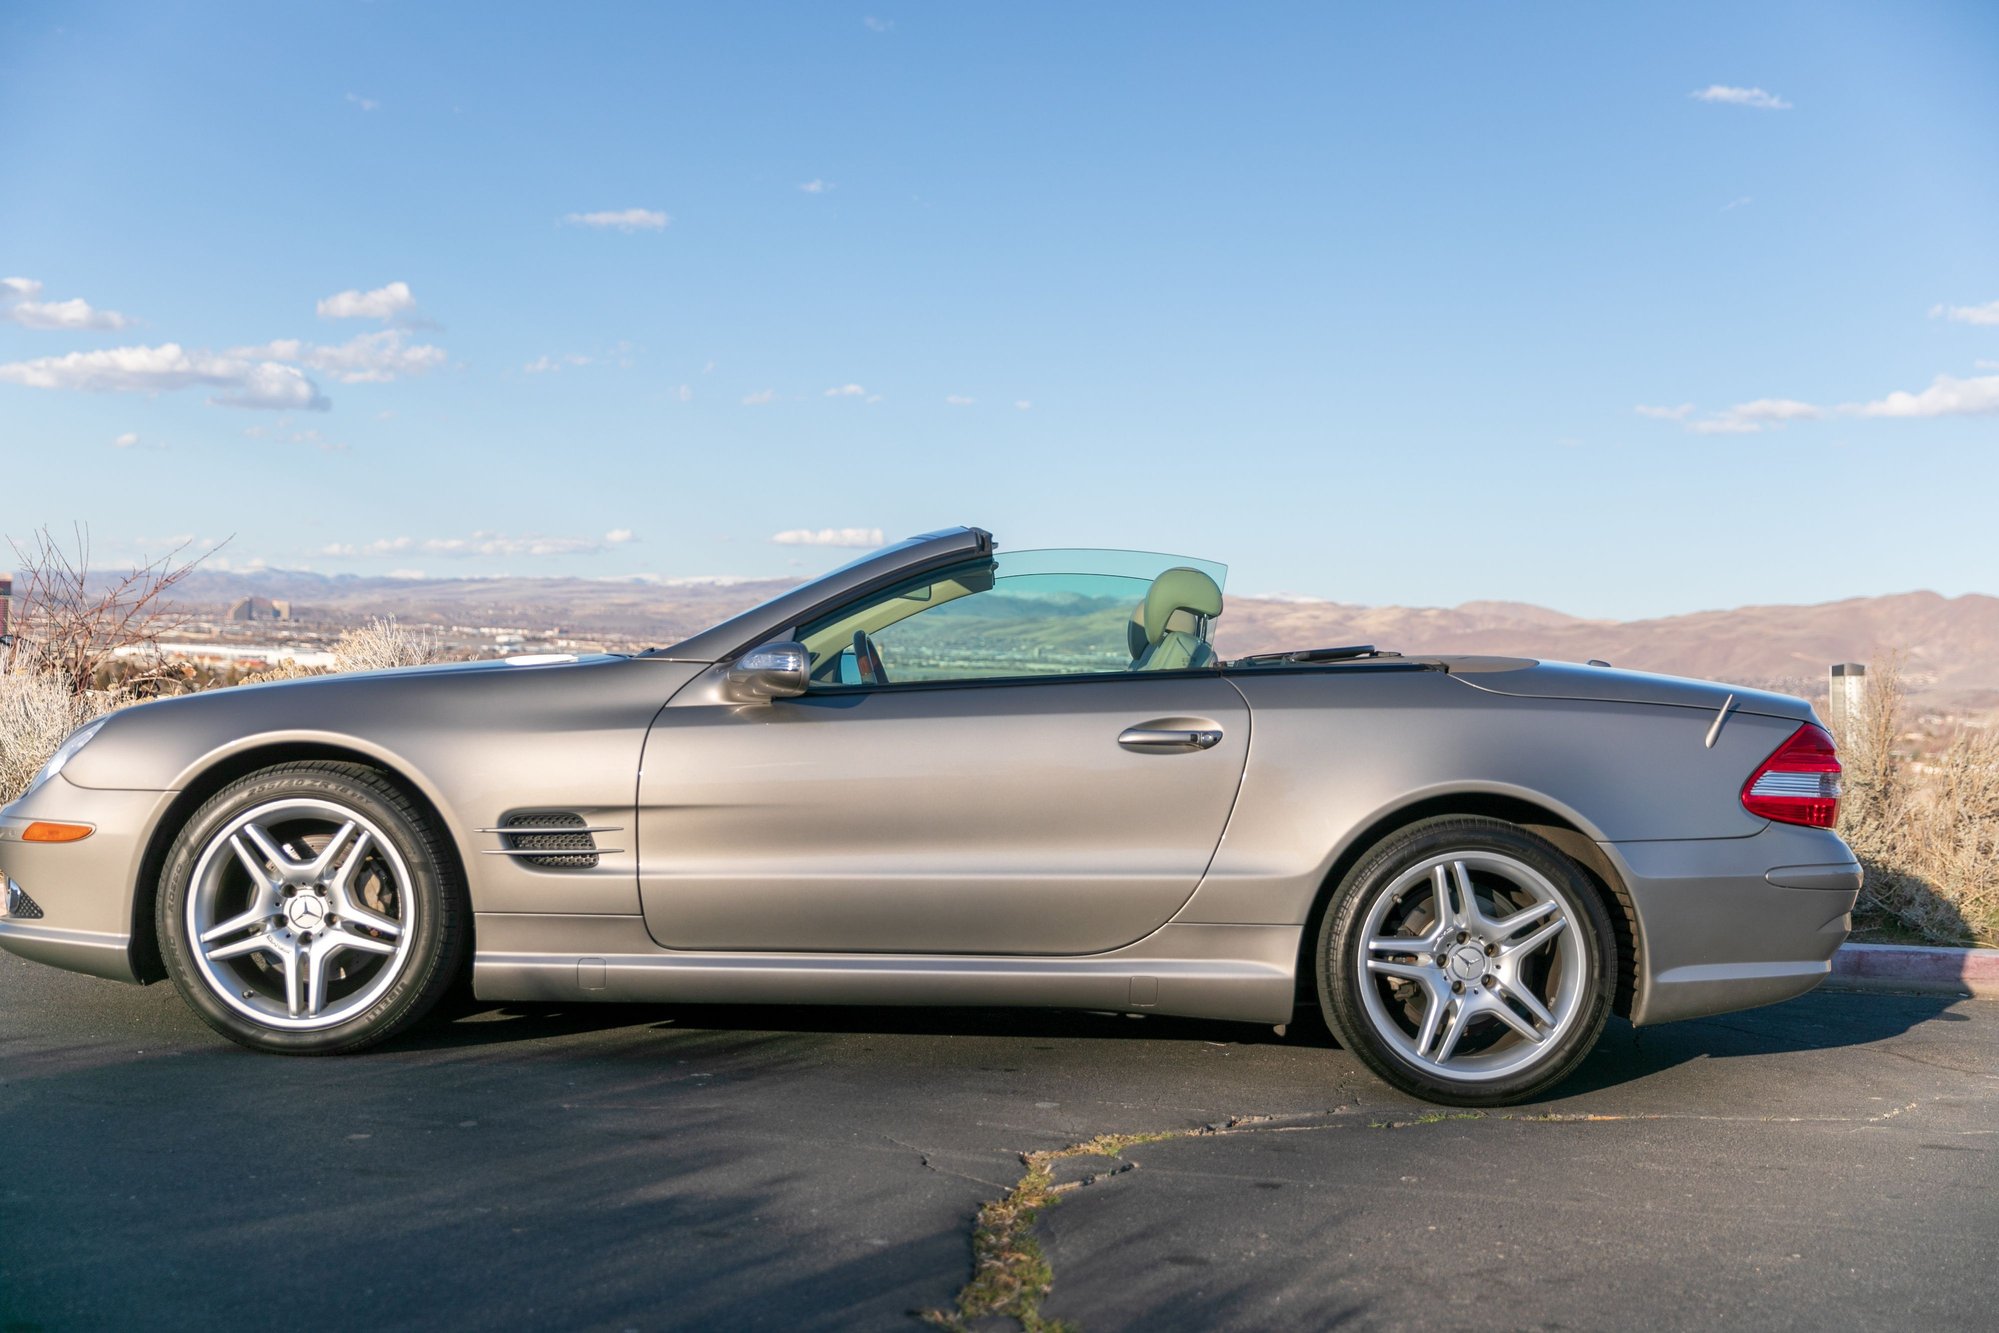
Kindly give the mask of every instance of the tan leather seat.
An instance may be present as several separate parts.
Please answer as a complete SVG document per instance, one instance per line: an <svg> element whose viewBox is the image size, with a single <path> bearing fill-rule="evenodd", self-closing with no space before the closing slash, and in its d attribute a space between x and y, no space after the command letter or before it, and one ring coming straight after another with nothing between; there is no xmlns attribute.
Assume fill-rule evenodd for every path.
<svg viewBox="0 0 1999 1333"><path fill-rule="evenodd" d="M1187 669L1212 665L1215 653L1205 637L1205 623L1221 613L1223 603L1220 587L1210 575L1190 567L1177 567L1163 572L1154 580L1140 609L1146 646L1135 658L1132 669L1138 671Z"/></svg>

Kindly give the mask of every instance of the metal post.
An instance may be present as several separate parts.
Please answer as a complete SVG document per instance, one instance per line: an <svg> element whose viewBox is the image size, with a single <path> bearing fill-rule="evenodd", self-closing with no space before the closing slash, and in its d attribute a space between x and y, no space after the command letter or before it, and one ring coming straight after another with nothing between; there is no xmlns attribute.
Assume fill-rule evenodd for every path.
<svg viewBox="0 0 1999 1333"><path fill-rule="evenodd" d="M1831 664L1829 674L1828 723L1836 738L1844 745L1860 722L1865 705L1866 666L1855 663Z"/></svg>

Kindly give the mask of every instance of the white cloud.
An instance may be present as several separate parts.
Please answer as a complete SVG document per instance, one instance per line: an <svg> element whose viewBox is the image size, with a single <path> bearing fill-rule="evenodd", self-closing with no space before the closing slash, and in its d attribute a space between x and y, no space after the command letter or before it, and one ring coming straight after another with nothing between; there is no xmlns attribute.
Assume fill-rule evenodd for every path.
<svg viewBox="0 0 1999 1333"><path fill-rule="evenodd" d="M362 545L335 543L319 548L316 554L327 557L340 558L373 557L407 551L415 545L414 539L407 537L381 539Z"/></svg>
<svg viewBox="0 0 1999 1333"><path fill-rule="evenodd" d="M1722 207L1721 212L1728 212L1747 205L1753 202L1753 197L1743 196L1735 199Z"/></svg>
<svg viewBox="0 0 1999 1333"><path fill-rule="evenodd" d="M56 302L38 300L45 284L36 280L18 277L0 278L0 320L31 329L78 331L124 329L134 322L129 317L116 311L96 309L80 297Z"/></svg>
<svg viewBox="0 0 1999 1333"><path fill-rule="evenodd" d="M1694 419L1694 404L1685 403L1674 406L1639 405L1634 409L1637 414L1654 420L1676 422L1692 433L1703 435L1749 434L1782 426L1791 422L1818 419L1828 415L1825 409L1798 400L1765 398L1739 404L1706 417Z"/></svg>
<svg viewBox="0 0 1999 1333"><path fill-rule="evenodd" d="M322 410L330 406L313 382L294 366L238 355L186 350L171 342L157 347L136 346L74 353L0 365L0 381L32 387L98 392L161 393L200 385L223 391L209 401L219 405L253 408Z"/></svg>
<svg viewBox="0 0 1999 1333"><path fill-rule="evenodd" d="M351 104L356 105L363 112L371 112L379 109L380 101L365 97L349 91L344 99Z"/></svg>
<svg viewBox="0 0 1999 1333"><path fill-rule="evenodd" d="M569 224L602 229L613 229L628 233L646 230L662 230L669 225L671 218L665 212L638 208L630 208L622 210L613 210L566 214L563 221Z"/></svg>
<svg viewBox="0 0 1999 1333"><path fill-rule="evenodd" d="M1725 435L1759 433L1765 428L1758 422L1744 420L1725 413L1686 423L1686 429L1698 435Z"/></svg>
<svg viewBox="0 0 1999 1333"><path fill-rule="evenodd" d="M816 178L808 182L802 183L797 187L801 192L811 194L823 194L838 187L834 183Z"/></svg>
<svg viewBox="0 0 1999 1333"><path fill-rule="evenodd" d="M802 529L787 530L774 534L769 540L774 544L855 548L874 548L884 544L883 529L878 528L828 528L816 530Z"/></svg>
<svg viewBox="0 0 1999 1333"><path fill-rule="evenodd" d="M754 406L766 405L775 401L776 393L774 389L767 388L744 396L741 400L743 405Z"/></svg>
<svg viewBox="0 0 1999 1333"><path fill-rule="evenodd" d="M134 432L126 432L117 436L113 441L114 447L122 449L134 447L140 443L140 436Z"/></svg>
<svg viewBox="0 0 1999 1333"><path fill-rule="evenodd" d="M626 544L636 540L635 536L632 530L624 528L616 528L605 533L603 539L604 544L608 546L614 546Z"/></svg>
<svg viewBox="0 0 1999 1333"><path fill-rule="evenodd" d="M1765 424L1779 424L1792 421L1818 419L1826 415L1824 409L1798 400L1765 398L1737 405L1728 409L1727 414L1738 419Z"/></svg>
<svg viewBox="0 0 1999 1333"><path fill-rule="evenodd" d="M1940 374L1920 393L1897 391L1875 401L1841 407L1843 412L1869 417L1918 418L1999 413L1999 375L1962 379Z"/></svg>
<svg viewBox="0 0 1999 1333"><path fill-rule="evenodd" d="M391 320L415 310L415 300L407 282L396 281L379 288L364 292L357 289L346 290L318 301L315 307L320 318L335 319L356 318L380 320Z"/></svg>
<svg viewBox="0 0 1999 1333"><path fill-rule="evenodd" d="M825 397L866 397L866 391L863 386L853 383L843 385L830 388L825 391Z"/></svg>
<svg viewBox="0 0 1999 1333"><path fill-rule="evenodd" d="M454 557L497 556L558 556L596 553L604 548L602 543L593 539L538 536L511 536L489 532L476 532L470 538L426 539L420 546L424 552Z"/></svg>
<svg viewBox="0 0 1999 1333"><path fill-rule="evenodd" d="M1999 299L1980 306L1955 306L1935 305L1929 312L1931 318L1944 318L1951 321L1981 326L1999 326Z"/></svg>
<svg viewBox="0 0 1999 1333"><path fill-rule="evenodd" d="M557 358L543 355L524 365L523 369L526 373L537 374L557 372L564 366L578 367L591 364L593 359L589 355L570 353Z"/></svg>
<svg viewBox="0 0 1999 1333"><path fill-rule="evenodd" d="M957 407L973 406L977 400L969 396L955 395L947 395L944 401L949 405Z"/></svg>
<svg viewBox="0 0 1999 1333"><path fill-rule="evenodd" d="M337 346L306 343L297 339L282 339L257 347L232 349L230 356L294 363L327 373L342 383L390 382L398 378L420 375L445 365L449 355L441 348L429 344L407 345L404 331L392 329L359 335Z"/></svg>
<svg viewBox="0 0 1999 1333"><path fill-rule="evenodd" d="M1704 435L1757 433L1769 428L1778 428L1795 421L1820 419L1826 415L1825 409L1798 400L1766 398L1735 405L1710 417L1688 422L1686 427L1694 433Z"/></svg>
<svg viewBox="0 0 1999 1333"><path fill-rule="evenodd" d="M1939 374L1926 389L1918 392L1896 391L1873 401L1841 404L1835 411L1840 415L1879 418L1931 418L1953 416L1999 415L1999 374L1963 378ZM1640 413L1657 419L1680 422L1688 431L1703 435L1750 434L1783 427L1794 422L1820 420L1835 415L1832 409L1793 399L1767 398L1741 403L1705 417L1693 418L1691 405L1669 408L1638 408ZM1980 370L1999 370L1999 362L1978 362Z"/></svg>
<svg viewBox="0 0 1999 1333"><path fill-rule="evenodd" d="M1691 98L1702 102L1746 107L1765 110L1793 110L1792 104L1782 98L1759 87L1737 87L1716 84L1690 93Z"/></svg>
<svg viewBox="0 0 1999 1333"><path fill-rule="evenodd" d="M623 542L612 540L622 531L624 540L631 540L629 532L618 530L602 540L534 535L515 536L487 531L474 532L470 537L417 539L407 536L380 539L360 545L336 543L320 548L316 553L331 558L378 558L415 551L452 558L533 556L542 557L593 554Z"/></svg>
<svg viewBox="0 0 1999 1333"><path fill-rule="evenodd" d="M674 388L671 392L678 402L685 403L692 401L694 394L690 385L683 383Z"/></svg>
<svg viewBox="0 0 1999 1333"><path fill-rule="evenodd" d="M886 20L873 16L868 16L863 19L864 26L875 33L885 33L892 30L895 26L893 20Z"/></svg>
<svg viewBox="0 0 1999 1333"><path fill-rule="evenodd" d="M1031 400L1023 399L1015 400L1014 406L1016 410L1023 411L1031 410L1033 405Z"/></svg>

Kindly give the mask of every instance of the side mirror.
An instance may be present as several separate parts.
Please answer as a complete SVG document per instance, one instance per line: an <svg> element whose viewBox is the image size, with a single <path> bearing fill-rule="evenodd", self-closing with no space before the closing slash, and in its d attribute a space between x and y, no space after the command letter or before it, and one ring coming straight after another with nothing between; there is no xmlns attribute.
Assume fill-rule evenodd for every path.
<svg viewBox="0 0 1999 1333"><path fill-rule="evenodd" d="M809 682L810 657L803 645L795 642L776 642L760 646L744 654L727 668L725 674L725 694L735 702L767 702L773 699L800 695L806 692Z"/></svg>

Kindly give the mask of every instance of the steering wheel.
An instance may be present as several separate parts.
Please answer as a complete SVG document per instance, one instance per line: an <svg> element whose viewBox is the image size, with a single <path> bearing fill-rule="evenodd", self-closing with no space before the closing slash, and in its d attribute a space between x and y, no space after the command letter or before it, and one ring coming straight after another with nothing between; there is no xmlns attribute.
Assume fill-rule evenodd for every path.
<svg viewBox="0 0 1999 1333"><path fill-rule="evenodd" d="M865 631L859 629L854 633L852 646L861 684L878 685L889 683L884 664L878 649Z"/></svg>

